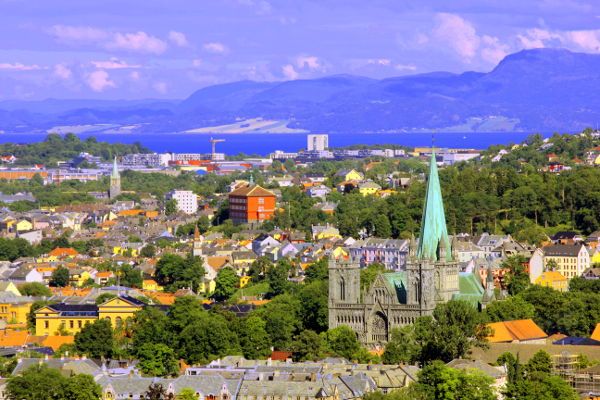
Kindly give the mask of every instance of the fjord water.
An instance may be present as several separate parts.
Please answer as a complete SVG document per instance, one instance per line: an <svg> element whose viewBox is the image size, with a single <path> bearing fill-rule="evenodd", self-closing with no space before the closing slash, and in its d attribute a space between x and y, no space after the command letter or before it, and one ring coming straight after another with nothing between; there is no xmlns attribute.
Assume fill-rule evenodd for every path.
<svg viewBox="0 0 600 400"><path fill-rule="evenodd" d="M217 151L232 155L240 153L266 155L276 150L291 152L306 148L306 134L233 134L219 135L197 134L89 134L78 134L82 140L94 135L98 141L105 141L111 143L130 143L139 142L155 152L204 153L210 152L210 137L225 139L223 143L217 144ZM485 149L491 145L500 144L521 143L530 133L526 132L460 133L437 133L433 136L436 146L451 148L462 148ZM329 134L330 147L341 147L355 145L383 145L387 144L402 145L412 147L431 146L432 140L432 133L416 133L376 134L372 133L356 134L340 134ZM0 143L30 143L44 140L46 134L0 134Z"/></svg>

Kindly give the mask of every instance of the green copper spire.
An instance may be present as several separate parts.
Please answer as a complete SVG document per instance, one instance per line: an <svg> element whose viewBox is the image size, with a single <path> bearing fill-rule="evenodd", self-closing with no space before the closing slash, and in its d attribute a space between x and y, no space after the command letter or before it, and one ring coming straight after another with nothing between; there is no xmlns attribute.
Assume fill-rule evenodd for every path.
<svg viewBox="0 0 600 400"><path fill-rule="evenodd" d="M436 161L434 152L432 150L425 202L422 216L420 237L416 255L418 259L425 259L437 261L451 261L452 257L450 242L448 236L443 202Z"/></svg>
<svg viewBox="0 0 600 400"><path fill-rule="evenodd" d="M118 178L119 176L119 172L118 170L117 159L115 155L113 166L111 177L114 178Z"/></svg>

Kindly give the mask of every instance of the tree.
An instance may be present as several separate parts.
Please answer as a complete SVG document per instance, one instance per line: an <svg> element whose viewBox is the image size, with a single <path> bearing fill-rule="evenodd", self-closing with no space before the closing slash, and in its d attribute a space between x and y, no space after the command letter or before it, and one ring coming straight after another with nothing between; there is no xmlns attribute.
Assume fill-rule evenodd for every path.
<svg viewBox="0 0 600 400"><path fill-rule="evenodd" d="M520 296L511 296L504 300L496 301L491 303L486 307L485 312L491 322L495 322L516 320L533 318L535 315L535 307L526 301Z"/></svg>
<svg viewBox="0 0 600 400"><path fill-rule="evenodd" d="M35 329L35 313L37 310L42 308L51 303L45 300L35 300L30 307L30 310L27 316L27 321L29 330L30 329Z"/></svg>
<svg viewBox="0 0 600 400"><path fill-rule="evenodd" d="M97 305L102 304L107 301L112 299L116 297L116 295L112 293L102 293L96 298L95 302Z"/></svg>
<svg viewBox="0 0 600 400"><path fill-rule="evenodd" d="M301 304L298 298L289 294L284 294L275 297L267 304L254 311L258 315L266 322L266 330L270 337L271 345L278 350L287 350L291 348L294 336L300 330L302 323L299 316L301 308Z"/></svg>
<svg viewBox="0 0 600 400"><path fill-rule="evenodd" d="M384 352L382 356L382 362L385 364L391 364L410 363L416 356L418 350L415 341L413 327L409 325L401 328L394 328L391 332L391 337L387 344L386 344Z"/></svg>
<svg viewBox="0 0 600 400"><path fill-rule="evenodd" d="M157 282L168 290L173 291L183 287L190 287L192 290L197 291L203 279L205 272L202 263L201 257L195 257L190 254L187 259L175 254L169 253L162 256L158 262L156 267L155 278Z"/></svg>
<svg viewBox="0 0 600 400"><path fill-rule="evenodd" d="M147 258L153 258L156 254L156 247L150 243L142 248L140 252L140 256Z"/></svg>
<svg viewBox="0 0 600 400"><path fill-rule="evenodd" d="M77 351L92 358L99 358L103 357L108 358L112 356L114 345L113 333L111 323L105 319L95 321L91 324L84 326L82 330L75 335L75 344Z"/></svg>
<svg viewBox="0 0 600 400"><path fill-rule="evenodd" d="M20 293L24 296L47 297L53 296L51 290L43 284L38 282L31 282L23 284L18 287Z"/></svg>
<svg viewBox="0 0 600 400"><path fill-rule="evenodd" d="M49 284L54 287L66 287L69 283L69 277L70 279L69 271L66 267L60 266L55 270L53 272Z"/></svg>
<svg viewBox="0 0 600 400"><path fill-rule="evenodd" d="M122 286L134 288L142 288L143 280L142 276L141 271L128 264L123 264L117 272L120 276L120 282Z"/></svg>
<svg viewBox="0 0 600 400"><path fill-rule="evenodd" d="M538 350L526 364L525 369L528 374L537 373L543 373L550 374L552 371L552 360L551 356L547 352L543 350Z"/></svg>
<svg viewBox="0 0 600 400"><path fill-rule="evenodd" d="M305 277L305 281L308 283L320 280L328 280L328 257L324 257L319 260L309 265L304 272Z"/></svg>
<svg viewBox="0 0 600 400"><path fill-rule="evenodd" d="M90 400L99 399L102 393L102 389L94 380L92 376L83 374L75 375L69 378L65 377L56 369L52 369L44 364L39 365L34 365L25 370L21 375L11 376L8 380L6 387L7 394L7 398L11 400L36 400L40 399L59 400Z"/></svg>
<svg viewBox="0 0 600 400"><path fill-rule="evenodd" d="M271 353L270 346L270 339L266 329L266 322L261 318L252 314L242 322L242 330L240 336L240 342L244 356L248 359L257 359L266 357Z"/></svg>
<svg viewBox="0 0 600 400"><path fill-rule="evenodd" d="M515 295L526 289L530 284L529 275L525 271L524 263L527 261L521 256L518 255L509 257L502 263L501 267L508 269L508 271L505 278L508 291L510 295Z"/></svg>
<svg viewBox="0 0 600 400"><path fill-rule="evenodd" d="M353 360L361 347L354 331L348 326L343 325L330 330L325 333L325 341L328 349L332 351L336 355L343 357L349 360Z"/></svg>
<svg viewBox="0 0 600 400"><path fill-rule="evenodd" d="M419 378L417 385L417 393L421 395L419 398L429 400L449 399L464 400L495 400L497 397L492 388L493 379L477 371L468 372L448 367L442 361L434 361L423 368L418 374Z"/></svg>
<svg viewBox="0 0 600 400"><path fill-rule="evenodd" d="M198 398L194 390L190 388L183 388L176 397L177 400L198 400Z"/></svg>
<svg viewBox="0 0 600 400"><path fill-rule="evenodd" d="M132 339L133 349L141 349L146 343L157 344L164 343L162 344L172 345L174 332L170 326L170 322L168 317L163 312L156 308L152 307L147 307L135 313L132 329L133 335Z"/></svg>
<svg viewBox="0 0 600 400"><path fill-rule="evenodd" d="M270 268L267 272L267 280L269 283L269 290L267 294L267 297L271 298L285 292L288 285L288 278L289 272L291 267L286 259L282 259L276 264Z"/></svg>
<svg viewBox="0 0 600 400"><path fill-rule="evenodd" d="M102 398L102 388L94 379L91 375L85 374L77 374L67 379L67 383L65 387L65 400L96 400Z"/></svg>
<svg viewBox="0 0 600 400"><path fill-rule="evenodd" d="M217 301L225 301L229 299L236 291L239 284L239 278L233 269L228 267L220 269L215 279L215 290L213 294L213 298Z"/></svg>
<svg viewBox="0 0 600 400"><path fill-rule="evenodd" d="M158 383L153 383L148 387L147 391L142 394L142 400L175 400L175 396L172 394L167 392L167 390L162 384Z"/></svg>
<svg viewBox="0 0 600 400"><path fill-rule="evenodd" d="M565 400L576 400L580 398L573 388L561 378L557 376L552 376L543 374L533 374L527 377L527 379L522 379L515 383L508 384L504 392L505 399L520 400L554 400L558 399Z"/></svg>
<svg viewBox="0 0 600 400"><path fill-rule="evenodd" d="M315 332L311 330L304 330L296 336L292 346L294 361L315 361L323 357L324 347L323 338Z"/></svg>
<svg viewBox="0 0 600 400"><path fill-rule="evenodd" d="M262 256L257 259L253 261L249 269L248 274L252 278L252 282L258 282L264 279L266 275L267 271L271 269L273 265L269 258L265 256Z"/></svg>
<svg viewBox="0 0 600 400"><path fill-rule="evenodd" d="M228 321L221 315L209 313L205 313L199 318L197 318L183 330L179 336L180 346L178 355L189 363L205 363L224 356L240 352L240 348L237 334L230 329Z"/></svg>
<svg viewBox="0 0 600 400"><path fill-rule="evenodd" d="M328 281L318 280L303 286L300 290L297 296L303 306L299 309L299 316L305 329L313 330L318 333L328 330Z"/></svg>
<svg viewBox="0 0 600 400"><path fill-rule="evenodd" d="M453 300L446 303L437 304L432 317L427 316L418 318L414 325L415 333L415 340L419 349L416 360L424 364L432 360L441 360L448 362L456 358L464 358L473 346L484 348L488 345L486 339L489 334L489 330L485 325L485 317L467 302Z"/></svg>
<svg viewBox="0 0 600 400"><path fill-rule="evenodd" d="M380 263L373 263L364 268L360 270L360 277L361 291L368 290L376 279L377 275L385 271L385 265Z"/></svg>
<svg viewBox="0 0 600 400"><path fill-rule="evenodd" d="M165 204L165 214L168 216L175 214L178 210L176 209L178 208L176 199L169 199L171 200L167 200Z"/></svg>
<svg viewBox="0 0 600 400"><path fill-rule="evenodd" d="M175 376L178 371L178 364L173 349L166 345L161 343L146 343L136 350L137 357L139 358L139 368L145 375L152 376L158 376L162 377Z"/></svg>

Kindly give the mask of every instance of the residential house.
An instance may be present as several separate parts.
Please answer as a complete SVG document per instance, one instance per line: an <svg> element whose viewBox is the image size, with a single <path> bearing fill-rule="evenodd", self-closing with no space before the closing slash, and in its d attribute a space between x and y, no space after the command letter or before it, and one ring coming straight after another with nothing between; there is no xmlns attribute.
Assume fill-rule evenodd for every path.
<svg viewBox="0 0 600 400"><path fill-rule="evenodd" d="M458 262L463 263L468 262L472 260L481 258L485 258L485 251L480 247L470 241L456 240L453 243L454 246L453 249L458 256Z"/></svg>
<svg viewBox="0 0 600 400"><path fill-rule="evenodd" d="M368 239L355 241L349 248L350 256L352 259L359 260L361 267L367 266L373 263L381 263L385 265L386 269L390 270L399 271L404 269L406 265L406 258L408 254L409 240L394 239L366 238Z"/></svg>
<svg viewBox="0 0 600 400"><path fill-rule="evenodd" d="M362 196L375 195L381 190L381 186L376 183L372 181L367 181L359 183L358 188L358 189Z"/></svg>
<svg viewBox="0 0 600 400"><path fill-rule="evenodd" d="M230 218L236 223L253 223L262 222L271 218L275 212L276 202L276 197L274 193L257 185L243 187L235 190L229 194L229 207Z"/></svg>
<svg viewBox="0 0 600 400"><path fill-rule="evenodd" d="M312 236L313 240L317 240L333 238L341 238L341 236L338 229L331 225L327 224L325 225L315 225L311 226Z"/></svg>
<svg viewBox="0 0 600 400"><path fill-rule="evenodd" d="M314 198L319 198L324 199L328 196L327 195L331 193L331 189L328 187L324 185L317 185L319 186L314 186L310 187L306 190L306 194L311 197Z"/></svg>
<svg viewBox="0 0 600 400"><path fill-rule="evenodd" d="M342 178L343 181L361 181L364 179L364 175L356 170L354 169L346 169L338 171L335 175L337 177Z"/></svg>
<svg viewBox="0 0 600 400"><path fill-rule="evenodd" d="M34 301L33 297L16 295L11 292L0 292L0 319L12 324L27 324L28 320L28 315Z"/></svg>
<svg viewBox="0 0 600 400"><path fill-rule="evenodd" d="M560 231L551 237L552 243L557 244L570 245L578 243L584 241L584 237L576 232L570 231Z"/></svg>
<svg viewBox="0 0 600 400"><path fill-rule="evenodd" d="M468 371L475 370L480 372L484 375L487 376L493 380L492 386L497 396L501 396L501 394L504 390L508 382L508 375L506 366L492 366L479 360L455 359L447 364L451 368L464 371Z"/></svg>
<svg viewBox="0 0 600 400"><path fill-rule="evenodd" d="M534 283L538 285L543 286L550 287L558 291L564 292L568 290L568 279L558 271L545 271L536 279Z"/></svg>
<svg viewBox="0 0 600 400"><path fill-rule="evenodd" d="M568 279L575 277L581 276L584 271L590 267L590 255L586 247L582 244L559 244L547 246L542 248L543 252L544 270L554 270L560 273Z"/></svg>

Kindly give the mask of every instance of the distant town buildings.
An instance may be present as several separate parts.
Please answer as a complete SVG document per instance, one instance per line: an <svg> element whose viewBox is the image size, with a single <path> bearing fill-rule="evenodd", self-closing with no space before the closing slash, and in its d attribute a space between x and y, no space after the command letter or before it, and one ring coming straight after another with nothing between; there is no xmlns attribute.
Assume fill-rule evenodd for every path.
<svg viewBox="0 0 600 400"><path fill-rule="evenodd" d="M174 190L169 192L165 196L166 200L175 200L177 205L177 210L184 213L189 214L195 214L198 210L198 202L196 194L189 190Z"/></svg>

